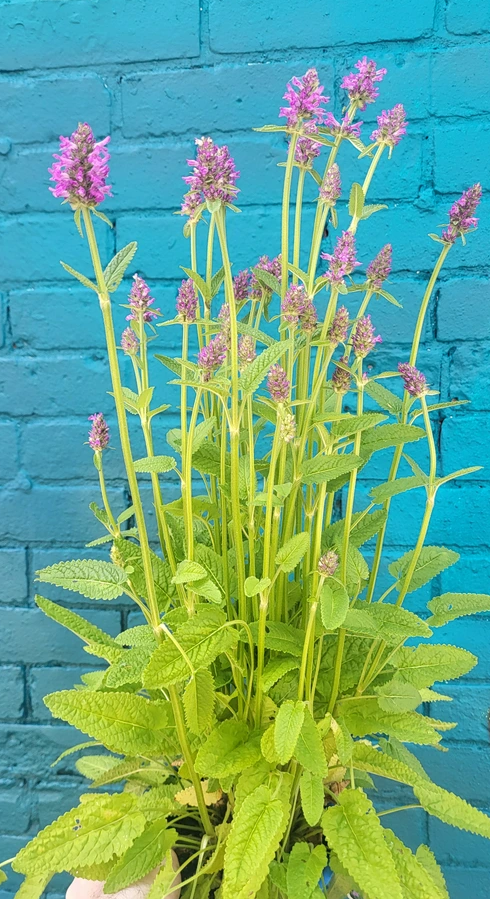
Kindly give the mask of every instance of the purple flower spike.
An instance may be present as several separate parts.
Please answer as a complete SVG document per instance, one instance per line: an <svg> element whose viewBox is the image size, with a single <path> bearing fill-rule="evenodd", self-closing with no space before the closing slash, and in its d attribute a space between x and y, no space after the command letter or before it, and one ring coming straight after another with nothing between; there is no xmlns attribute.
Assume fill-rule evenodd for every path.
<svg viewBox="0 0 490 899"><path fill-rule="evenodd" d="M209 381L214 371L222 365L226 358L227 348L223 339L223 335L220 333L213 338L207 346L202 347L198 354L198 365L202 372L204 381Z"/></svg>
<svg viewBox="0 0 490 899"><path fill-rule="evenodd" d="M181 206L181 215L187 215L191 221L197 221L198 212L202 205L202 200L201 193L196 190L191 190L185 194Z"/></svg>
<svg viewBox="0 0 490 899"><path fill-rule="evenodd" d="M339 565L339 555L333 550L329 550L319 559L317 569L322 577L330 577L334 575Z"/></svg>
<svg viewBox="0 0 490 899"><path fill-rule="evenodd" d="M411 365L408 363L399 363L398 368L403 380L405 390L413 397L420 397L426 394L428 389L426 378L416 367Z"/></svg>
<svg viewBox="0 0 490 899"><path fill-rule="evenodd" d="M101 452L108 447L110 437L109 428L106 421L105 421L103 413L95 413L87 419L92 422L91 430L90 428L88 443L94 452Z"/></svg>
<svg viewBox="0 0 490 899"><path fill-rule="evenodd" d="M474 215L481 199L482 191L481 183L477 183L465 191L462 195L452 206L449 212L449 227L442 232L442 239L449 244L454 244L458 236L461 236L471 229L476 228L479 220Z"/></svg>
<svg viewBox="0 0 490 899"><path fill-rule="evenodd" d="M349 312L345 306L341 306L337 311L328 330L327 335L330 342L335 346L346 341L348 332L349 318Z"/></svg>
<svg viewBox="0 0 490 899"><path fill-rule="evenodd" d="M340 170L338 165L335 162L327 171L319 192L320 198L323 202L330 206L334 206L339 198L341 193L341 185Z"/></svg>
<svg viewBox="0 0 490 899"><path fill-rule="evenodd" d="M248 335L240 336L238 343L238 358L240 366L242 369L255 360L256 356L255 342L252 337Z"/></svg>
<svg viewBox="0 0 490 899"><path fill-rule="evenodd" d="M355 238L352 232L344 231L338 239L333 254L328 254L322 253L321 257L328 260L330 264L325 276L331 281L332 287L342 283L345 276L351 273L361 263L356 260L356 249Z"/></svg>
<svg viewBox="0 0 490 899"><path fill-rule="evenodd" d="M287 323L294 326L298 324L301 316L303 314L308 303L308 297L304 285L292 285L288 288L281 306L281 312L284 318Z"/></svg>
<svg viewBox="0 0 490 899"><path fill-rule="evenodd" d="M317 308L308 296L304 310L301 314L300 319L301 330L310 335L314 332L317 326L318 318Z"/></svg>
<svg viewBox="0 0 490 899"><path fill-rule="evenodd" d="M377 343L381 343L382 339L380 335L375 335L375 330L372 324L370 314L357 321L353 331L352 340L353 351L356 357L361 358L365 358L375 347Z"/></svg>
<svg viewBox="0 0 490 899"><path fill-rule="evenodd" d="M252 276L248 269L244 269L235 276L233 280L233 284L235 300L238 305L244 302L248 299Z"/></svg>
<svg viewBox="0 0 490 899"><path fill-rule="evenodd" d="M275 402L280 403L286 402L289 397L290 384L285 371L279 364L275 364L270 368L267 380L267 388L271 397Z"/></svg>
<svg viewBox="0 0 490 899"><path fill-rule="evenodd" d="M351 373L336 365L332 378L332 385L335 392L339 394L344 394L349 391L351 383ZM344 355L338 360L346 365L348 364L348 357Z"/></svg>
<svg viewBox="0 0 490 899"><path fill-rule="evenodd" d="M321 122L323 117L322 105L329 103L329 98L322 95L323 87L320 83L316 69L310 68L302 78L293 77L287 87L284 99L288 101L289 105L281 108L279 115L287 119L287 126L292 129L296 128L302 119L316 118Z"/></svg>
<svg viewBox="0 0 490 899"><path fill-rule="evenodd" d="M341 122L338 121L330 111L326 116L324 124L329 130L332 135L353 138L360 138L360 130L363 123L362 122L350 123L348 113L345 114Z"/></svg>
<svg viewBox="0 0 490 899"><path fill-rule="evenodd" d="M296 438L296 421L294 415L290 412L286 412L280 422L279 429L279 433L280 439L286 443L290 443Z"/></svg>
<svg viewBox="0 0 490 899"><path fill-rule="evenodd" d="M154 299L150 294L150 289L147 283L141 278L136 273L133 277L134 282L129 295L129 304L132 311L126 316L126 320L139 320L141 314L145 323L149 323L158 317L160 309L151 310L149 307L154 303Z"/></svg>
<svg viewBox="0 0 490 899"><path fill-rule="evenodd" d="M375 289L380 289L384 281L388 278L391 271L392 263L392 244L386 244L367 267L367 280L370 286Z"/></svg>
<svg viewBox="0 0 490 899"><path fill-rule="evenodd" d="M55 197L67 199L73 208L84 206L94 207L101 203L106 196L111 196L111 186L105 183L110 171L107 164L110 157L106 147L111 137L107 137L96 143L92 130L88 124L80 123L76 131L69 137L60 136L60 154L53 154L56 161L49 170L51 181L55 182L55 188L49 188Z"/></svg>
<svg viewBox="0 0 490 899"><path fill-rule="evenodd" d="M321 149L321 144L309 137L305 136L300 136L297 142L295 154L295 160L298 164L307 168L311 168L314 160L320 155ZM317 126L315 120L310 120L305 122L302 129L304 134L313 134L317 133Z"/></svg>
<svg viewBox="0 0 490 899"><path fill-rule="evenodd" d="M199 195L201 202L210 201L208 202L218 201L222 203L231 203L235 199L238 189L235 185L240 173L236 170L234 161L230 154L227 146L216 146L210 137L204 137L195 141L197 146L197 159L188 161L188 165L194 170L192 174L182 178L189 186L195 200Z"/></svg>
<svg viewBox="0 0 490 899"><path fill-rule="evenodd" d="M366 105L375 101L379 92L375 85L376 82L381 82L384 76L387 72L386 68L376 69L376 63L365 56L354 65L358 73L351 73L343 78L341 85L343 89L347 90L350 100L355 103L361 110L365 109Z"/></svg>
<svg viewBox="0 0 490 899"><path fill-rule="evenodd" d="M182 281L177 294L176 309L181 320L187 323L196 321L197 303L197 295L195 286L193 280L189 278Z"/></svg>
<svg viewBox="0 0 490 899"><path fill-rule="evenodd" d="M276 257L271 259L266 255L260 257L256 267L272 274L279 280L281 276L281 253ZM271 292L267 287L260 282L252 270L251 291L251 297L259 300L262 296L262 291L264 290L266 294Z"/></svg>
<svg viewBox="0 0 490 899"><path fill-rule="evenodd" d="M406 113L402 104L397 104L392 109L387 111L383 110L381 114L377 117L378 128L373 131L371 135L371 140L380 143L384 143L392 149L399 143L406 132L408 123L405 118Z"/></svg>
<svg viewBox="0 0 490 899"><path fill-rule="evenodd" d="M139 349L139 340L132 328L128 326L123 332L121 336L121 347L126 355L132 356L137 354Z"/></svg>

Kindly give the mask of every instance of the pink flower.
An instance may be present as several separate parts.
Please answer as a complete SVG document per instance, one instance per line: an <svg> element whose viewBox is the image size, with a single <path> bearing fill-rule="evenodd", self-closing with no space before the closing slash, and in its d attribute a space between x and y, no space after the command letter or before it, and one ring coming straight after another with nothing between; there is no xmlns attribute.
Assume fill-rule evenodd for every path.
<svg viewBox="0 0 490 899"><path fill-rule="evenodd" d="M419 397L425 395L427 392L428 386L425 376L416 367L411 365L408 363L398 363L398 370L402 376L404 384L404 388L412 397Z"/></svg>
<svg viewBox="0 0 490 899"><path fill-rule="evenodd" d="M381 81L387 72L386 68L376 69L376 63L365 56L354 65L358 73L351 73L343 78L341 85L343 89L347 90L350 100L355 103L361 110L365 109L366 105L373 102L377 97L379 93L378 89L375 87L375 83Z"/></svg>
<svg viewBox="0 0 490 899"><path fill-rule="evenodd" d="M196 318L197 304L197 295L195 286L193 280L189 278L182 281L177 294L176 309L178 314L182 321L189 323L194 322Z"/></svg>
<svg viewBox="0 0 490 899"><path fill-rule="evenodd" d="M100 142L95 142L92 130L88 124L80 123L76 131L69 137L60 136L60 154L53 154L56 161L49 170L51 181L55 182L55 188L49 188L55 197L66 199L75 208L81 205L94 207L101 203L106 196L112 196L110 185L105 184L110 171L107 164L110 157L106 147L110 139L109 135Z"/></svg>
<svg viewBox="0 0 490 899"><path fill-rule="evenodd" d="M158 317L160 309L153 310L149 308L154 302L154 298L150 294L150 288L144 279L135 274L133 277L134 282L128 298L131 311L126 317L127 320L138 320L141 314L145 323L149 323Z"/></svg>
<svg viewBox="0 0 490 899"><path fill-rule="evenodd" d="M465 191L462 195L452 206L449 212L449 227L443 231L442 238L446 243L454 244L457 238L478 225L478 219L473 215L480 202L482 193L481 183L477 183Z"/></svg>
<svg viewBox="0 0 490 899"><path fill-rule="evenodd" d="M287 87L284 97L288 102L289 106L281 107L279 115L287 119L287 126L292 129L296 128L302 119L316 118L318 121L322 121L323 111L321 107L329 102L329 98L322 95L323 87L320 83L316 69L310 68L302 78L293 77Z"/></svg>
<svg viewBox="0 0 490 899"><path fill-rule="evenodd" d="M193 208L199 196L201 202L218 200L223 203L230 203L235 199L238 189L235 185L240 173L236 170L234 161L226 145L218 146L208 136L195 140L197 148L197 155L195 160L188 160L188 164L193 170L192 174L184 177L183 180L189 185L192 196L191 200ZM185 195L189 198L189 194Z"/></svg>
<svg viewBox="0 0 490 899"><path fill-rule="evenodd" d="M381 114L377 117L378 128L373 131L371 135L371 140L379 143L383 143L392 148L397 145L405 134L407 129L407 122L405 118L406 113L402 104L397 104L390 111L383 110Z"/></svg>
<svg viewBox="0 0 490 899"><path fill-rule="evenodd" d="M347 338L349 321L349 312L345 306L341 306L337 311L328 330L327 335L330 342L335 345L345 342Z"/></svg>
<svg viewBox="0 0 490 899"><path fill-rule="evenodd" d="M122 333L121 338L121 347L126 355L137 355L139 348L139 341L137 336L129 325Z"/></svg>
<svg viewBox="0 0 490 899"><path fill-rule="evenodd" d="M259 258L256 268L268 272L273 275L279 280L281 276L281 253L276 257L271 259L266 255ZM251 298L261 299L263 291L270 293L272 292L255 276L253 269L252 271L251 290Z"/></svg>
<svg viewBox="0 0 490 899"><path fill-rule="evenodd" d="M88 417L88 421L92 421L92 425L89 434L88 443L94 452L101 452L108 447L110 437L109 428L104 418L103 413L96 413Z"/></svg>
<svg viewBox="0 0 490 899"><path fill-rule="evenodd" d="M354 235L348 231L344 231L337 241L333 254L322 253L321 258L328 260L330 264L328 270L325 275L331 282L333 286L343 283L344 276L348 275L361 263L356 260L356 244Z"/></svg>
<svg viewBox="0 0 490 899"><path fill-rule="evenodd" d="M271 366L267 379L267 388L270 395L273 400L278 403L282 403L287 401L289 397L290 383L284 370L278 363Z"/></svg>
<svg viewBox="0 0 490 899"><path fill-rule="evenodd" d="M324 178L319 192L320 198L323 202L330 206L334 206L341 194L341 185L340 170L338 164L334 163L328 170Z"/></svg>
<svg viewBox="0 0 490 899"><path fill-rule="evenodd" d="M391 271L392 259L392 248L391 244L386 244L367 267L367 279L371 287L375 289L381 288L384 281L389 275Z"/></svg>
<svg viewBox="0 0 490 899"><path fill-rule="evenodd" d="M377 343L381 343L382 339L380 335L375 335L375 330L372 324L370 315L366 315L364 318L358 319L353 330L352 341L352 345L355 356L359 358L365 358L375 347Z"/></svg>
<svg viewBox="0 0 490 899"><path fill-rule="evenodd" d="M204 381L209 381L214 371L222 365L226 358L227 349L226 344L221 333L212 338L207 346L202 347L198 354L198 365L202 372Z"/></svg>

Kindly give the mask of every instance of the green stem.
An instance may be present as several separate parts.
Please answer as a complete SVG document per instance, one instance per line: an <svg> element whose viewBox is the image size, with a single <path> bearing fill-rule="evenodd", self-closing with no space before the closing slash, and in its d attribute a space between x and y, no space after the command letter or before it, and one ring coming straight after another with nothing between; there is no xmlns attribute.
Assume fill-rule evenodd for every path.
<svg viewBox="0 0 490 899"><path fill-rule="evenodd" d="M99 475L99 483L103 505L109 519L112 528L116 536L120 536L120 531L111 509L108 497L103 470L103 453L97 450L94 454L94 463Z"/></svg>
<svg viewBox="0 0 490 899"><path fill-rule="evenodd" d="M281 243L281 299L283 299L287 290L288 278L289 252L289 214L292 179L298 133L292 132L290 140L284 178L282 208Z"/></svg>
<svg viewBox="0 0 490 899"><path fill-rule="evenodd" d="M294 232L293 255L293 265L299 269L300 257L301 233L302 211L303 198L305 177L306 173L305 169L299 169L295 213ZM293 283L298 283L298 276L293 273Z"/></svg>
<svg viewBox="0 0 490 899"><path fill-rule="evenodd" d="M268 607L268 598L267 593L261 593L260 598L259 617L257 647L257 662L256 685L255 722L257 729L261 724L262 704L263 690L262 679L264 666L265 646L266 627Z"/></svg>
<svg viewBox="0 0 490 899"><path fill-rule="evenodd" d="M182 707L179 695L175 686L170 686L168 690L173 711L177 733L184 759L188 767L189 775L195 790L198 807L205 832L210 836L214 836L214 831L205 802L201 782L194 766L194 761L187 734Z"/></svg>

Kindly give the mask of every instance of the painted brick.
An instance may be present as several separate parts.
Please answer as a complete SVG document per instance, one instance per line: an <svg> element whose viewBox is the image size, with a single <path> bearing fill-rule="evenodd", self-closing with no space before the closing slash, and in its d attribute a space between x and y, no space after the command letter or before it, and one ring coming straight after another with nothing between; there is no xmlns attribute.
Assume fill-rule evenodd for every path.
<svg viewBox="0 0 490 899"><path fill-rule="evenodd" d="M73 728L59 724L55 725L4 724L0 726L0 777L24 777L30 779L45 778L50 764L57 758L60 753L76 744L80 734ZM54 784L62 775L57 767L52 773L52 780Z"/></svg>
<svg viewBox="0 0 490 899"><path fill-rule="evenodd" d="M490 449L487 438L490 421L488 414L461 414L456 413L447 417L443 422L441 446L443 467L443 474L448 474L461 468L477 465L482 465L484 469L469 476L476 481L488 481L490 477Z"/></svg>
<svg viewBox="0 0 490 899"><path fill-rule="evenodd" d="M83 544L94 529L92 513L88 510L88 503L94 499L93 488L68 486L64 487L47 487L43 486L26 489L23 484L20 489L4 489L0 497L0 517L5 523L3 540L39 543L44 544L48 533L50 542L64 545L68 542L74 544ZM122 508L123 502L122 492L109 491L109 499L115 505L118 496Z"/></svg>
<svg viewBox="0 0 490 899"><path fill-rule="evenodd" d="M58 784L54 790L50 785L45 785L41 784L36 790L36 797L35 814L41 828L47 826L60 815L79 804L80 787L80 783L64 784Z"/></svg>
<svg viewBox="0 0 490 899"><path fill-rule="evenodd" d="M486 162L486 150L490 137L490 125L485 122L473 122L469 121L456 126L441 125L435 129L434 157L436 177L436 189L442 193L454 192L458 196L462 189L484 178Z"/></svg>
<svg viewBox="0 0 490 899"><path fill-rule="evenodd" d="M460 683L440 685L440 691L444 694L452 697L453 702L438 702L430 704L430 712L433 717L444 721L457 722L458 727L444 734L444 740L450 743L454 741L459 742L479 744L488 747L489 736L490 685L469 685Z"/></svg>
<svg viewBox="0 0 490 899"><path fill-rule="evenodd" d="M0 582L2 586L0 594L0 602L10 605L19 605L25 602L28 593L26 571L26 552L24 548L5 548L0 550Z"/></svg>
<svg viewBox="0 0 490 899"><path fill-rule="evenodd" d="M80 683L80 677L87 669L87 664L84 659L84 665L78 668L53 666L49 667L32 668L30 672L30 679L29 683L32 709L32 719L38 721L53 721L52 716L43 701L44 697L52 692L69 689ZM106 666L99 660L95 666L102 668ZM85 659L91 659L87 654L83 653Z"/></svg>
<svg viewBox="0 0 490 899"><path fill-rule="evenodd" d="M59 663L84 665L89 668L100 667L100 660L84 652L82 641L73 634L47 617L38 609L13 609L2 611L2 622L5 644L2 655L6 662L24 662L27 657L31 664ZM96 609L96 611L85 611L84 616L107 632L117 634L120 629L119 612ZM49 594L49 587L43 591Z"/></svg>
<svg viewBox="0 0 490 899"><path fill-rule="evenodd" d="M490 864L490 848L487 841L483 838L444 824L437 819L429 817L429 835L431 846L440 864L448 865L475 866L475 868L486 868L485 873L488 881ZM475 882L472 876L471 887L475 891ZM481 810L488 814L488 809ZM451 893L451 897L458 894ZM448 887L451 882L448 878ZM479 872L475 872L477 877Z"/></svg>
<svg viewBox="0 0 490 899"><path fill-rule="evenodd" d="M92 353L85 352L83 358L76 356L22 356L18 355L0 358L0 412L13 411L16 415L83 414L88 416L95 409L103 408L107 403L108 372L105 360L101 351Z"/></svg>
<svg viewBox="0 0 490 899"><path fill-rule="evenodd" d="M485 773L488 767L488 752L481 752L480 747L460 746L451 746L448 753L443 753L431 747L420 747L416 753L432 779L443 788L457 793L471 803L484 808L490 808L490 786Z"/></svg>
<svg viewBox="0 0 490 899"><path fill-rule="evenodd" d="M0 819L2 822L2 830L13 835L20 835L25 833L29 828L31 817L31 798L28 791L25 787L20 787L14 783L4 783L0 788Z"/></svg>
<svg viewBox="0 0 490 899"><path fill-rule="evenodd" d="M379 168L376 177L375 191L385 198L398 200L413 199L417 197L421 181L422 153L428 135L411 132L406 140L397 147L390 161L387 157ZM338 163L340 167L345 190L349 190L353 181L362 182L365 173L369 165L369 160L364 159L358 160L353 147L349 144L342 146L338 156ZM380 212L375 218L384 213Z"/></svg>
<svg viewBox="0 0 490 899"><path fill-rule="evenodd" d="M484 897L485 891L488 887L488 870L481 868L477 868L446 866L444 870L447 885L450 891L451 899L467 899L469 888L477 895L480 894Z"/></svg>
<svg viewBox="0 0 490 899"><path fill-rule="evenodd" d="M490 338L490 317L481 313L490 301L490 291L488 279L468 277L461 277L442 282L439 289L439 299L437 309L437 335L439 340L448 341L454 341Z"/></svg>
<svg viewBox="0 0 490 899"><path fill-rule="evenodd" d="M22 669L13 667L0 667L0 719L14 720L21 718L24 704L24 681Z"/></svg>
<svg viewBox="0 0 490 899"><path fill-rule="evenodd" d="M197 55L199 48L198 28L199 10L197 0L170 9L167 4L161 4L154 0L143 0L138 6L138 17L134 18L134 8L129 0L96 6L86 0L80 0L74 13L72 5L62 6L54 0L45 0L41 6L31 0L2 7L0 20L4 41L4 57L2 65L5 70L28 69L39 66L50 68L77 63L80 59L92 64L120 61L160 60L165 47L169 58L191 57ZM144 35L144 44L137 36Z"/></svg>
<svg viewBox="0 0 490 899"><path fill-rule="evenodd" d="M490 9L486 3L478 3L471 7L466 4L465 0L449 0L446 13L446 23L448 31L457 34L472 34L490 31Z"/></svg>
<svg viewBox="0 0 490 899"><path fill-rule="evenodd" d="M313 47L326 47L359 42L359 22L362 21L362 39L366 42L389 40L394 38L398 41L408 40L431 32L435 5L431 2L415 6L412 15L405 17L401 24L396 7L388 7L380 0L373 2L362 0L356 5L356 16L352 16L345 7L334 4L326 4L321 0L311 0L308 6L308 16L301 0L295 0L288 4L287 15L277 15L273 8L265 9L260 0L253 0L245 7L235 7L223 0L210 0L211 48L219 53L242 53L246 51L282 50L286 48Z"/></svg>
<svg viewBox="0 0 490 899"><path fill-rule="evenodd" d="M464 344L455 348L454 352L451 357L450 376L450 393L454 398L471 401L471 408L478 411L490 411L490 395L487 389L488 379L490 375L490 362L484 345L478 344Z"/></svg>
<svg viewBox="0 0 490 899"><path fill-rule="evenodd" d="M61 350L95 348L102 349L105 345L100 309L96 296L89 289L81 287L63 287L37 288L33 287L19 290L12 290L9 295L10 320L14 347L26 347L43 350L50 349Z"/></svg>
<svg viewBox="0 0 490 899"><path fill-rule="evenodd" d="M4 482L15 478L18 470L17 429L16 424L12 421L4 421L0 423L0 456L2 459L2 465L0 471L0 480Z"/></svg>
<svg viewBox="0 0 490 899"><path fill-rule="evenodd" d="M456 115L467 116L490 111L490 98L487 92L481 91L479 87L482 68L486 65L487 51L485 45L474 44L469 46L446 49L435 54L433 64L433 113L439 116L451 116Z"/></svg>
<svg viewBox="0 0 490 899"><path fill-rule="evenodd" d="M225 65L149 73L133 73L122 81L123 132L125 136L161 136L166 134L187 132L196 137L216 131L246 129L277 122L280 99L292 74L307 69L309 62L303 59L293 63L255 62L245 65ZM332 84L333 72L330 63L321 65L322 78L326 84ZM192 97L192 113L188 111L189 97ZM186 165L183 159L181 175L185 174Z"/></svg>
<svg viewBox="0 0 490 899"><path fill-rule="evenodd" d="M57 141L60 134L71 134L78 121L89 121L98 138L108 133L110 128L110 92L102 77L88 73L31 78L12 76L0 79L0 102L2 106L2 137L7 137L15 144L24 144ZM48 151L44 149L39 152L45 156L45 169L50 163L51 159ZM0 18L6 13L3 8ZM24 13L28 12L24 3Z"/></svg>
<svg viewBox="0 0 490 899"><path fill-rule="evenodd" d="M487 555L469 554L465 551L462 555L458 565L449 569L442 573L440 586L441 592L470 592L490 594L490 559ZM474 623L480 619L473 619Z"/></svg>

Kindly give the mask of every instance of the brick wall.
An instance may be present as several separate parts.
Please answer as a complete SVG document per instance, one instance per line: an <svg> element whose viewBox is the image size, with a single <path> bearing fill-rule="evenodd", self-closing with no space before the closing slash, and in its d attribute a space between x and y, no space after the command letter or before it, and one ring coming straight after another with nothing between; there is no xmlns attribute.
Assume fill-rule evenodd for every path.
<svg viewBox="0 0 490 899"><path fill-rule="evenodd" d="M243 213L230 225L233 260L237 267L253 264L260 252L277 253L281 171L275 164L285 156L282 137L253 134L250 127L274 121L287 79L317 65L337 112L341 111L340 78L364 52L389 69L378 104L364 112L367 129L380 109L403 101L410 121L409 135L377 174L371 199L389 202L389 210L361 224L359 254L366 262L388 237L394 245L395 268L391 288L405 306L403 312L379 304L372 312L385 341L373 365L385 369L405 357L421 292L438 249L425 235L440 223L456 194L479 178L486 188L479 231L451 252L430 311L421 360L442 398L472 399L471 405L441 413L438 425L439 466L445 473L464 465L490 462L488 434L489 393L488 237L490 233L488 182L490 8L485 0L415 0L409 6L388 0L356 0L355 13L334 0L248 0L188 0L180 4L162 0L0 0L2 47L0 81L0 438L1 442L0 493L0 856L11 857L30 835L76 800L79 783L69 763L50 770L52 758L75 741L70 728L51 723L41 700L46 692L70 686L95 660L33 607L33 572L41 566L85 552L83 545L97 534L87 506L97 495L96 475L85 440L88 414L111 407L98 306L59 266L59 258L88 273L88 257L68 211L49 195L47 170L59 133L70 133L80 119L90 121L98 137L111 133L113 198L103 206L115 227L98 229L106 257L131 239L139 241L138 271L149 279L160 306L170 311L181 264L187 264L188 248L175 215L194 136L208 133L230 143L242 173L240 203ZM488 712L490 701L490 622L468 620L442 635L478 652L481 665L450 691L455 700L449 713L461 726L446 737L452 753L424 752L435 778L490 811ZM490 592L489 467L479 475L450 485L441 496L428 539L458 548L463 559L432 588ZM444 863L452 898L486 895L490 870L489 846L411 811L398 824L411 841L427 840ZM414 544L421 510L410 494L397 502L388 544L393 557ZM113 634L124 624L127 608L113 603L90 605L90 617ZM125 485L117 453L111 454L109 483L115 502L124 503ZM365 165L344 151L341 161L345 178L361 176ZM48 589L47 594L83 606L75 596ZM414 608L422 608L430 594L414 596ZM369 477L384 478L383 464L376 465Z"/></svg>

